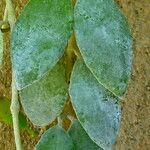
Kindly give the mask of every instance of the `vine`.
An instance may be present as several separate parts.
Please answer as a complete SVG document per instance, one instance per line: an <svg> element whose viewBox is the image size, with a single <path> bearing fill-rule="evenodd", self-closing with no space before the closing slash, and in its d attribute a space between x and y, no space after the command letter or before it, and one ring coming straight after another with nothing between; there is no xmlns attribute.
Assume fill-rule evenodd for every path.
<svg viewBox="0 0 150 150"><path fill-rule="evenodd" d="M36 150L62 149L69 150L89 150L103 150L111 149L114 143L119 130L121 114L120 98L126 91L131 72L132 62L132 38L125 18L119 8L113 0L101 1L79 0L75 1L67 0L57 1L59 0L30 0L18 18L16 18L14 8L11 0L6 0L6 7L3 20L0 24L1 30L9 29L9 24L11 31L11 50L12 72L12 94L11 109L16 147L17 150L21 150L22 148L19 127L19 121L18 117L20 108L20 101L25 113L32 123L36 126L44 128L45 126L49 125L55 121L52 127L45 131L41 138L35 147ZM64 114L62 113L67 102L72 104L76 117L68 113ZM63 129L63 123L65 116L70 120L69 129Z"/></svg>

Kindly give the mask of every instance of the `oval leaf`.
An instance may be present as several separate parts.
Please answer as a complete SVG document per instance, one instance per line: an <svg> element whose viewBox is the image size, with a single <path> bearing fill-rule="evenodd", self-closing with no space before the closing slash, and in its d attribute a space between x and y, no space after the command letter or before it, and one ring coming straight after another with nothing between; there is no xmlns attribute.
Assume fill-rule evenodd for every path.
<svg viewBox="0 0 150 150"><path fill-rule="evenodd" d="M64 129L63 129L59 126L58 125L56 126L52 128L51 128L44 133L41 138L39 142L35 147L36 150L73 150L74 148L73 149L73 144L71 139L67 133L66 133Z"/></svg>
<svg viewBox="0 0 150 150"><path fill-rule="evenodd" d="M0 69L2 67L3 55L3 35L1 31L0 32Z"/></svg>
<svg viewBox="0 0 150 150"><path fill-rule="evenodd" d="M72 139L75 149L76 150L102 150L102 148L101 148L92 141L83 128L80 123L76 120L75 120L72 125L68 132L70 136Z"/></svg>
<svg viewBox="0 0 150 150"><path fill-rule="evenodd" d="M46 125L54 120L61 112L64 106L65 102L67 98L68 92L68 86L66 82L65 81L65 70L63 65L60 61L45 77L29 86L20 91L21 102L25 111L25 112L29 118L35 125L42 126Z"/></svg>
<svg viewBox="0 0 150 150"><path fill-rule="evenodd" d="M15 74L16 82L18 90L19 90L34 82L34 81L39 79L58 62L59 58L63 55L64 49L71 34L72 30L72 6L70 1L66 0L60 0L62 1L56 0L30 0L30 1L23 11L18 20L13 30L12 37L12 61L13 69Z"/></svg>
<svg viewBox="0 0 150 150"><path fill-rule="evenodd" d="M132 45L132 41L129 29L124 16L122 14L117 6L113 0L97 0L93 1L89 0L78 0L75 9L75 32L77 40L77 43L79 47L84 60L86 64L101 84L116 95L121 96L125 92L127 85L128 80L131 73Z"/></svg>
<svg viewBox="0 0 150 150"><path fill-rule="evenodd" d="M104 149L109 149L114 144L118 131L120 123L120 106L118 103L118 98L114 96L102 86L101 86L90 71L83 62L82 60L78 60L75 65L73 71L73 73L71 77L70 89L70 93L74 109L81 124L92 140Z"/></svg>

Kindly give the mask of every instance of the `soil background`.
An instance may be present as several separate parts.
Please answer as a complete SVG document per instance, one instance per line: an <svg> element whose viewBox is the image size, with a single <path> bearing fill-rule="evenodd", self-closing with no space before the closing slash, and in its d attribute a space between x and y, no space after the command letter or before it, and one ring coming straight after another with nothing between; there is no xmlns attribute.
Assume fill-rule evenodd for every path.
<svg viewBox="0 0 150 150"><path fill-rule="evenodd" d="M120 131L116 142L114 146L114 150L150 150L150 0L115 0L119 5L127 18L133 37L134 41L133 46L133 51L134 55L132 75L131 80L129 84L128 90L124 96L122 102L122 118ZM11 100L11 67L9 51L9 33L5 33L4 36L4 50L5 48L3 67L0 71L0 97L5 97ZM12 127L9 126L0 122L0 150L15 150L15 147ZM39 138L39 137L35 138L31 138L26 132L21 132L22 141L24 146L24 150L33 150L34 146ZM21 11L28 0L13 0L16 9L16 13L17 17ZM0 20L1 20L4 12L5 4L5 0L0 0Z"/></svg>

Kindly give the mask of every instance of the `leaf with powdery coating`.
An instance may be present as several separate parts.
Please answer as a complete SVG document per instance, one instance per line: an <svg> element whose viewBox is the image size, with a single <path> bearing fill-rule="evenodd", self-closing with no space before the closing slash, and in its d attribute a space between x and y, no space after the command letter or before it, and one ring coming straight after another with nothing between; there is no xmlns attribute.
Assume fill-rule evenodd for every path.
<svg viewBox="0 0 150 150"><path fill-rule="evenodd" d="M91 139L98 145L105 150L111 149L116 139L118 132L120 124L121 109L119 104L118 103L118 98L111 93L101 85L99 83L84 63L83 60L77 60L74 67L71 78L70 86L70 90L69 91L74 109L81 124Z"/></svg>
<svg viewBox="0 0 150 150"><path fill-rule="evenodd" d="M35 147L35 150L74 150L74 147L72 141L67 132L65 132L65 130L58 125L54 127L47 130L42 136L39 142Z"/></svg>
<svg viewBox="0 0 150 150"><path fill-rule="evenodd" d="M102 150L102 148L101 148L93 142L87 134L85 130L83 128L79 122L80 121L74 120L68 132L70 136L72 139L75 149L76 150Z"/></svg>
<svg viewBox="0 0 150 150"><path fill-rule="evenodd" d="M29 2L21 14L13 30L12 34L11 53L13 70L15 75L17 88L19 90L31 84L35 81L43 77L44 74L53 68L63 54L69 38L72 32L73 13L71 1L65 0L30 0Z"/></svg>
<svg viewBox="0 0 150 150"><path fill-rule="evenodd" d="M56 117L61 113L67 98L68 94L68 86L65 80L65 70L64 65L60 62L58 62L54 68L50 71L48 73L45 77L29 86L20 91L20 97L22 105L26 114L32 122L34 124L38 126L44 126L50 123L55 120Z"/></svg>
<svg viewBox="0 0 150 150"><path fill-rule="evenodd" d="M122 14L118 7L113 0L93 0L95 1L87 0L78 0L75 7L75 16L74 14L75 22L75 31L77 42L83 58L86 64L97 79L104 87L113 93L118 96L122 96L125 92L127 87L129 78L131 74L132 58L132 40L128 26L125 18Z"/></svg>

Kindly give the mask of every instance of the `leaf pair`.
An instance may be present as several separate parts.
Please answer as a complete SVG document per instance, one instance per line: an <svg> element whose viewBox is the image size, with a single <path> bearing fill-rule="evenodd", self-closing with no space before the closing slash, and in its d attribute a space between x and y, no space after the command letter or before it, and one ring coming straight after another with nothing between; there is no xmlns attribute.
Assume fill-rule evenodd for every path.
<svg viewBox="0 0 150 150"><path fill-rule="evenodd" d="M83 60L81 58L75 63L71 78L70 89L70 94L72 101L73 106L77 115L77 117L83 127L91 139L98 145L104 149L111 149L114 143L120 126L121 110L118 100L118 96L122 96L126 90L128 81L131 73L132 48L132 41L130 33L128 26L124 17L115 3L111 0L103 1L105 0L98 0L94 1L86 0L78 0L75 7L75 12L74 16L76 40L82 56Z"/></svg>
<svg viewBox="0 0 150 150"><path fill-rule="evenodd" d="M71 78L70 89L70 96L71 94L72 103L78 118L81 124L92 140L98 145L104 149L107 149L111 148L114 143L119 129L120 123L121 111L120 106L118 103L118 98L115 96L101 85L86 66L83 61L83 60L80 59L75 63Z"/></svg>
<svg viewBox="0 0 150 150"><path fill-rule="evenodd" d="M59 60L62 56L64 52L65 47L72 32L73 16L73 11L71 1L65 0L60 1L58 0L30 0L17 21L12 33L11 55L12 59L12 65L15 76L17 88L20 92L19 92L22 104L26 114L29 118L35 125L42 126L46 125L54 120L61 112L64 106L67 97L68 91L68 86L65 81L65 69L61 59L59 62Z"/></svg>
<svg viewBox="0 0 150 150"><path fill-rule="evenodd" d="M68 133L58 125L46 131L42 136L39 142L36 146L35 149L38 150L103 150L99 147L92 141L91 140L80 124L77 120L75 120L72 125L68 132Z"/></svg>
<svg viewBox="0 0 150 150"><path fill-rule="evenodd" d="M86 64L97 79L104 87L116 95L121 96L125 92L131 71L131 58L132 53L131 49L132 43L131 36L125 19L116 4L111 0L103 1L95 0L94 2L89 0L77 0L77 2L74 11L70 0L38 0L40 1L31 0L30 1L19 18L13 31L12 40L12 64L16 79L17 88L19 90L29 85L43 77L44 74L53 68L64 53L64 49L71 34L73 29L73 20L75 24L74 28L77 42L82 56Z"/></svg>
<svg viewBox="0 0 150 150"><path fill-rule="evenodd" d="M59 61L53 69L47 73L47 74L44 78L39 80L39 81L34 83L30 86L29 86L24 89L20 91L20 94L21 102L25 112L29 118L30 118L33 123L34 124L40 126L44 126L53 121L54 121L57 116L61 113L67 98L68 94L68 86L66 82L65 81L65 69L63 64L62 61Z"/></svg>
<svg viewBox="0 0 150 150"><path fill-rule="evenodd" d="M43 77L43 75L53 68L62 56L64 52L64 49L72 32L73 16L73 11L71 1L65 0L60 0L62 1L56 0L30 0L30 1L25 8L21 14L13 30L12 37L12 50L11 52L13 69L15 74L17 89L20 90L22 89Z"/></svg>
<svg viewBox="0 0 150 150"><path fill-rule="evenodd" d="M125 18L120 11L120 10L113 0L94 0L94 2L90 0L78 0L75 9L74 21L75 23L75 32L78 45L82 56L86 64L91 71L100 83L107 89L116 95L122 96L126 90L128 79L131 73L132 45L132 41L129 29Z"/></svg>

